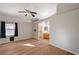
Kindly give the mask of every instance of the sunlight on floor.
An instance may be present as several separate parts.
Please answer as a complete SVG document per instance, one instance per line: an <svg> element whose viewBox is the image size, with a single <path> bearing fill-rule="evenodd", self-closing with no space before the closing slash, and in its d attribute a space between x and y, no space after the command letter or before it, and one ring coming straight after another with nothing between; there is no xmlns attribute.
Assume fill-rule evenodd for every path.
<svg viewBox="0 0 79 59"><path fill-rule="evenodd" d="M28 44L23 44L24 46L35 47L36 47L36 46L30 43L26 43Z"/></svg>

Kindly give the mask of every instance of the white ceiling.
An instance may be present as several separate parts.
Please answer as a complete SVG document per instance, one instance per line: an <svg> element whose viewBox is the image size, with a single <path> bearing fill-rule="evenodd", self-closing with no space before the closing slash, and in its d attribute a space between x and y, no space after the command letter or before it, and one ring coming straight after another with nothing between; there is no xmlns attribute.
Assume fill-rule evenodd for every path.
<svg viewBox="0 0 79 59"><path fill-rule="evenodd" d="M21 17L25 19L44 19L49 17L56 13L56 5L58 4L52 3L0 3L0 12L3 12L8 14L15 15ZM35 18L31 17L33 16L27 15L29 16L24 16L25 14L18 13L18 11L21 11L25 9L29 9L29 10L37 12L37 14Z"/></svg>

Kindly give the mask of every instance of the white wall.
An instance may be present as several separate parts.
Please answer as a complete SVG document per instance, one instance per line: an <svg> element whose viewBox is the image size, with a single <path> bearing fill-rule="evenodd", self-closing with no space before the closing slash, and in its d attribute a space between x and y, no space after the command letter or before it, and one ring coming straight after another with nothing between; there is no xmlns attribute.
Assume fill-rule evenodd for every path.
<svg viewBox="0 0 79 59"><path fill-rule="evenodd" d="M57 14L58 14L70 11L76 9L78 9L79 7L79 3L60 3L62 4L58 4L57 7Z"/></svg>
<svg viewBox="0 0 79 59"><path fill-rule="evenodd" d="M27 20L27 22L21 21L22 19L17 16L7 14L0 12L0 21L11 22L17 22L18 24L18 35L19 36L15 37L15 41L18 40L26 39L31 38L32 38L33 34L32 36L33 32L32 34L33 27L32 29L33 25L32 27L32 22L28 22ZM10 38L8 37L6 38L0 38L0 44L10 42Z"/></svg>
<svg viewBox="0 0 79 59"><path fill-rule="evenodd" d="M69 51L76 54L79 54L79 9L75 10L72 11L68 12L67 12L63 14L55 15L47 19L50 21L50 32L51 36L50 43L53 45L57 46L61 48Z"/></svg>
<svg viewBox="0 0 79 59"><path fill-rule="evenodd" d="M32 23L33 22L20 22L22 23L18 23L18 30L19 34L18 32L18 37L15 38L15 40L19 40L31 38L33 37L33 32L32 34L33 30L32 26L33 28Z"/></svg>
<svg viewBox="0 0 79 59"><path fill-rule="evenodd" d="M33 22L33 27L32 25L33 29L33 30L32 34L33 32L33 38L38 39L38 22ZM36 29L36 33L34 30L34 29Z"/></svg>

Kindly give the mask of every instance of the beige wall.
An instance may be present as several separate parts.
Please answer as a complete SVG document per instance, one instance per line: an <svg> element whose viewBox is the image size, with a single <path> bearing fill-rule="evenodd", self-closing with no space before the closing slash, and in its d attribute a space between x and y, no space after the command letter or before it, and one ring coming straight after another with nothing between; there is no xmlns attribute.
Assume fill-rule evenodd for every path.
<svg viewBox="0 0 79 59"><path fill-rule="evenodd" d="M66 50L76 54L79 54L79 9L75 10L61 14L52 16L53 17L48 18L48 19L50 22L50 31L51 37L50 42L51 44Z"/></svg>

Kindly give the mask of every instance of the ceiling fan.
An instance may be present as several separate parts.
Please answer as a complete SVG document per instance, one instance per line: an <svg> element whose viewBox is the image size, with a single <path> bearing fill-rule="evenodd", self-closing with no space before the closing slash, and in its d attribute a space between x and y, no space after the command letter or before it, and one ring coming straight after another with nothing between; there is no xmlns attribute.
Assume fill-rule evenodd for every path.
<svg viewBox="0 0 79 59"><path fill-rule="evenodd" d="M25 13L25 15L26 17L28 13L29 14L33 17L35 17L35 14L37 14L37 12L34 12L27 9L24 9L24 11L17 11L20 13Z"/></svg>

